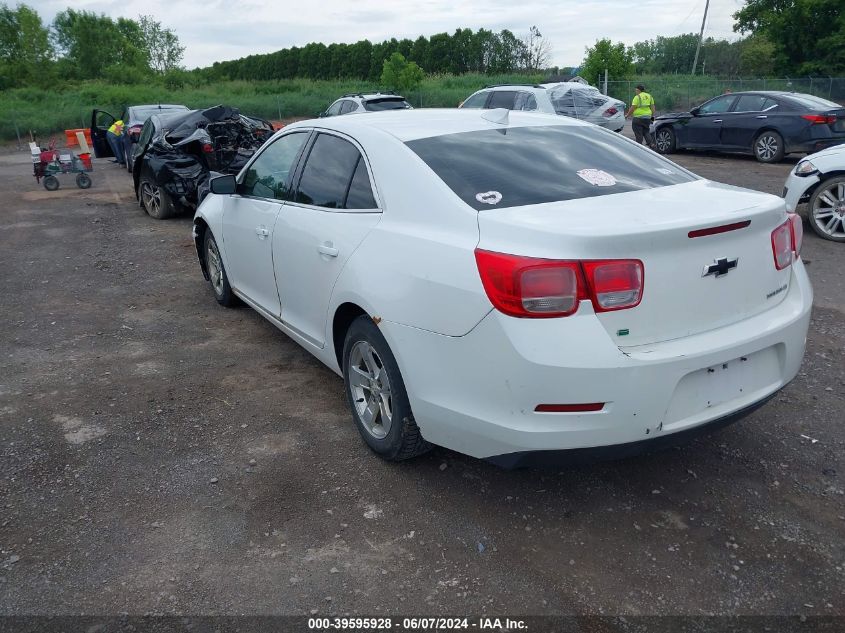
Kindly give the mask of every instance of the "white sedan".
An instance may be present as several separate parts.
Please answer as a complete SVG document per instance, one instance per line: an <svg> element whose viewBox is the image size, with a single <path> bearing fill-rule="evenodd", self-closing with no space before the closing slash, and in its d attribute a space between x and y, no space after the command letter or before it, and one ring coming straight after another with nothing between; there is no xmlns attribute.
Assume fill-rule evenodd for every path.
<svg viewBox="0 0 845 633"><path fill-rule="evenodd" d="M585 449L591 456L623 455L675 441L740 418L769 399L796 375L802 360L813 294L800 256L801 222L777 197L704 180L618 134L573 119L500 110L419 110L305 121L289 125L267 142L238 176L218 176L194 218L194 235L202 269L219 303L229 306L241 299L342 377L354 420L365 442L382 457L396 461L420 454L435 444L510 467L557 457L563 449Z"/></svg>
<svg viewBox="0 0 845 633"><path fill-rule="evenodd" d="M800 203L808 202L808 219L811 226L820 237L837 242L845 242L845 143L810 155L802 159L790 173L786 181L783 193L789 211L795 211Z"/></svg>

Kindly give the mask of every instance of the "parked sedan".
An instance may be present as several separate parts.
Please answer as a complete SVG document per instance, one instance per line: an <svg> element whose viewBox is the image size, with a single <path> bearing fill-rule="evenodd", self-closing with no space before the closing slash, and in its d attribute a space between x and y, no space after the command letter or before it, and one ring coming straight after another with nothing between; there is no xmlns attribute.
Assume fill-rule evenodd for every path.
<svg viewBox="0 0 845 633"><path fill-rule="evenodd" d="M133 179L137 200L149 215L156 219L166 219L185 209L195 210L211 172L238 173L254 153L273 132L273 127L267 120L242 115L238 109L220 105L203 110L196 110L178 114L162 114L151 117L144 125L133 155Z"/></svg>
<svg viewBox="0 0 845 633"><path fill-rule="evenodd" d="M813 152L845 142L845 108L838 104L807 94L768 91L732 93L718 96L687 112L665 114L656 118L653 126L656 148L662 153L670 153L678 149L702 149L753 154L762 163L777 163L788 153Z"/></svg>
<svg viewBox="0 0 845 633"><path fill-rule="evenodd" d="M342 377L353 418L365 442L382 457L396 461L419 455L434 444L510 466L559 456L556 451L581 448L593 455L623 455L682 440L688 435L736 420L763 404L795 376L801 363L812 301L812 291L800 256L801 224L778 197L706 181L616 133L572 119L502 110L418 110L296 122L275 135L237 175L217 177L194 219L194 236L201 267L219 303L229 307L241 299Z"/></svg>
<svg viewBox="0 0 845 633"><path fill-rule="evenodd" d="M845 145L839 145L808 156L799 162L787 178L783 192L789 211L795 211L800 203L808 202L808 218L811 226L820 237L837 242L845 242Z"/></svg>
<svg viewBox="0 0 845 633"><path fill-rule="evenodd" d="M486 109L505 108L509 110L531 111L566 116L586 121L618 132L623 129L625 122L625 103L604 95L594 87L577 82L559 82L555 83L525 85L511 84L488 86L470 95L459 107L469 109L477 108Z"/></svg>

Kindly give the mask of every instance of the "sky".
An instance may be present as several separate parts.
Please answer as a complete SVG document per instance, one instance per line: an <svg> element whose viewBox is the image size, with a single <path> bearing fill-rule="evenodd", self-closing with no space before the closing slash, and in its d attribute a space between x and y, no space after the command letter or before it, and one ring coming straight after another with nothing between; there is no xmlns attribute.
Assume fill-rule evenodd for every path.
<svg viewBox="0 0 845 633"><path fill-rule="evenodd" d="M68 7L119 17L138 18L128 10L152 16L165 27L173 29L186 49L182 64L189 69L252 54L265 53L313 42L346 43L367 39L375 43L394 37L414 39L460 28L499 30L508 29L518 36L525 35L533 24L552 46L550 66L578 66L583 59L585 47L604 37L630 44L662 35L668 36L699 31L706 0L558 0L554 2L531 0L421 0L414 2L399 0L322 0L306 2L259 0L146 0L142 3L108 0L75 0L71 5L65 0L22 0L37 11L45 22L51 22L57 13ZM705 34L718 38L734 38L732 14L744 4L743 0L711 0Z"/></svg>

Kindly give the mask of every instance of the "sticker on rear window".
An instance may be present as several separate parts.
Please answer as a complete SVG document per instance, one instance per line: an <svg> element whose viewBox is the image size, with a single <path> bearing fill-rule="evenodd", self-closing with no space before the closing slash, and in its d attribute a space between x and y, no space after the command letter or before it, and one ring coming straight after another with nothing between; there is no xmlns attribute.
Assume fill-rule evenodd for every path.
<svg viewBox="0 0 845 633"><path fill-rule="evenodd" d="M475 196L477 201L487 204L492 205L498 204L502 199L502 194L497 191L489 191L487 192L479 193Z"/></svg>
<svg viewBox="0 0 845 633"><path fill-rule="evenodd" d="M617 182L615 177L605 171L591 168L592 169L583 169L576 172L578 176L587 182L595 186L602 187L607 187L615 185Z"/></svg>

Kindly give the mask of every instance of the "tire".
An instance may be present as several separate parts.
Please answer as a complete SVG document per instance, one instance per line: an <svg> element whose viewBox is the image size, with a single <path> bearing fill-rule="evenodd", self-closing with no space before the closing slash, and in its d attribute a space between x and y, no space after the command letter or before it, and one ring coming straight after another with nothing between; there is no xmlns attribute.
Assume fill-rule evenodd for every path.
<svg viewBox="0 0 845 633"><path fill-rule="evenodd" d="M165 190L152 181L150 177L146 175L140 179L139 186L139 193L142 206L150 217L160 220L167 219L175 215L176 211L172 200Z"/></svg>
<svg viewBox="0 0 845 633"><path fill-rule="evenodd" d="M81 189L89 189L92 185L92 180L86 173L82 172L77 174L76 178L76 182L77 186Z"/></svg>
<svg viewBox="0 0 845 633"><path fill-rule="evenodd" d="M234 307L240 303L234 294L229 283L224 264L215 240L210 230L206 229L203 244L203 253L207 271L209 276L209 280L216 300L220 305L227 307Z"/></svg>
<svg viewBox="0 0 845 633"><path fill-rule="evenodd" d="M430 450L433 446L424 440L414 419L398 365L385 339L370 317L363 315L352 322L346 335L343 351L342 364L346 394L356 426L367 445L382 458L391 461L401 461L421 455Z"/></svg>
<svg viewBox="0 0 845 633"><path fill-rule="evenodd" d="M785 153L784 142L782 136L778 132L767 130L758 135L753 144L753 152L758 161L762 163L775 163L780 162L783 158Z"/></svg>
<svg viewBox="0 0 845 633"><path fill-rule="evenodd" d="M823 181L817 186L808 203L808 217L810 225L821 238L838 242L845 242L845 176L837 176Z"/></svg>
<svg viewBox="0 0 845 633"><path fill-rule="evenodd" d="M673 153L676 149L676 138L673 129L668 125L660 128L655 132L654 137L655 148L659 153L664 154Z"/></svg>
<svg viewBox="0 0 845 633"><path fill-rule="evenodd" d="M43 178L43 185L46 190L51 191L55 191L59 189L60 185L58 178L51 175L49 175Z"/></svg>

